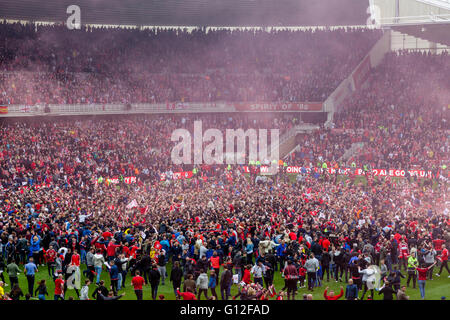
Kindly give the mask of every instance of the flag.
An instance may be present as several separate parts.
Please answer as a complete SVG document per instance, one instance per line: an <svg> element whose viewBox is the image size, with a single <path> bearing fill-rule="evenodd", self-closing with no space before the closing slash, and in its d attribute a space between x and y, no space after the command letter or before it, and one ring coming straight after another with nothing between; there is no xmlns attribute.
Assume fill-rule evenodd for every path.
<svg viewBox="0 0 450 320"><path fill-rule="evenodd" d="M6 106L0 106L0 114L7 114L8 112L8 107Z"/></svg>
<svg viewBox="0 0 450 320"><path fill-rule="evenodd" d="M138 206L136 199L133 199L126 207L127 209L131 209L135 207L139 207Z"/></svg>
<svg viewBox="0 0 450 320"><path fill-rule="evenodd" d="M148 210L148 205L145 207L141 207L140 210L141 214L145 214Z"/></svg>
<svg viewBox="0 0 450 320"><path fill-rule="evenodd" d="M357 212L357 218L359 219L360 218L360 214L362 210L360 208Z"/></svg>

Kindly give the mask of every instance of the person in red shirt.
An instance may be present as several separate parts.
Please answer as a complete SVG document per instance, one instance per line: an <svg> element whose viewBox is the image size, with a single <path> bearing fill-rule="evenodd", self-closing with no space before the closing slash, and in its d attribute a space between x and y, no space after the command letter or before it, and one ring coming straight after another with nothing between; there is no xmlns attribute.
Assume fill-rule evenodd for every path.
<svg viewBox="0 0 450 320"><path fill-rule="evenodd" d="M251 283L251 275L250 270L251 266L249 265L247 265L244 270L244 272L242 280L244 283L249 284Z"/></svg>
<svg viewBox="0 0 450 320"><path fill-rule="evenodd" d="M108 231L106 231L102 233L102 237L107 241L112 237L112 233Z"/></svg>
<svg viewBox="0 0 450 320"><path fill-rule="evenodd" d="M304 268L303 263L301 267L299 269L299 274L300 288L304 288L305 287L304 282L306 278L306 268Z"/></svg>
<svg viewBox="0 0 450 320"><path fill-rule="evenodd" d="M210 257L211 266L215 271L217 275L219 275L220 269L220 257L218 256L216 251L214 251L213 254L214 255Z"/></svg>
<svg viewBox="0 0 450 320"><path fill-rule="evenodd" d="M128 242L126 243L125 244L122 249L122 251L126 258L129 258L130 256L130 251Z"/></svg>
<svg viewBox="0 0 450 320"><path fill-rule="evenodd" d="M280 291L277 296L276 299L277 300L284 300L285 293L284 291Z"/></svg>
<svg viewBox="0 0 450 320"><path fill-rule="evenodd" d="M328 252L330 245L330 240L329 242L328 238L325 238L322 242L322 246L324 250L324 251Z"/></svg>
<svg viewBox="0 0 450 320"><path fill-rule="evenodd" d="M441 255L437 258L441 261L440 272L435 275L439 277L442 272L444 267L445 267L448 273L449 273L448 278L450 278L450 271L448 265L448 260L449 252L445 244L442 244L442 250Z"/></svg>
<svg viewBox="0 0 450 320"><path fill-rule="evenodd" d="M197 300L196 295L190 291L190 287L189 289L188 287L186 292L181 292L180 293L179 288L177 288L177 294L183 298L183 300Z"/></svg>
<svg viewBox="0 0 450 320"><path fill-rule="evenodd" d="M97 253L97 249L100 249L102 254L106 251L106 247L104 243L103 242L103 239L99 237L97 237L92 240L91 245L94 245ZM102 241L98 241L101 240L102 240Z"/></svg>
<svg viewBox="0 0 450 320"><path fill-rule="evenodd" d="M421 296L422 299L425 299L425 285L427 278L428 271L432 268L433 268L436 263L436 262L426 268L424 264L423 263L421 267L416 268L416 269L418 273L418 283Z"/></svg>
<svg viewBox="0 0 450 320"><path fill-rule="evenodd" d="M115 239L111 239L107 247L107 260L109 261L114 260L115 255L116 251L116 248L120 247L120 245L116 245L115 243Z"/></svg>
<svg viewBox="0 0 450 320"><path fill-rule="evenodd" d="M50 245L48 250L46 252L46 259L48 267L48 272L50 277L54 279L55 277L55 266L56 266L55 262L57 254L58 253L54 250L52 245Z"/></svg>
<svg viewBox="0 0 450 320"><path fill-rule="evenodd" d="M129 257L131 257L131 259L136 259L136 254L138 249L139 251L140 247L139 247L135 244L133 244L129 250Z"/></svg>
<svg viewBox="0 0 450 320"><path fill-rule="evenodd" d="M336 300L340 299L343 295L344 293L342 285L340 288L341 289L340 294L335 296L334 293L334 291L330 291L330 293L328 296L327 294L329 287L326 288L324 292L324 296L325 300Z"/></svg>
<svg viewBox="0 0 450 320"><path fill-rule="evenodd" d="M74 251L71 258L71 264L73 265L77 265L75 266L80 267L80 256L75 249Z"/></svg>
<svg viewBox="0 0 450 320"><path fill-rule="evenodd" d="M445 242L445 240L441 239L435 239L434 241L433 239L433 244L436 251L438 255L440 255L442 250L442 247Z"/></svg>
<svg viewBox="0 0 450 320"><path fill-rule="evenodd" d="M64 300L63 291L64 293L64 284L63 275L61 274L60 273L55 281L55 286L54 299L55 301L59 299Z"/></svg>
<svg viewBox="0 0 450 320"><path fill-rule="evenodd" d="M145 282L144 278L141 276L139 271L136 271L135 275L132 279L131 285L134 287L135 295L136 293L137 300L143 300L143 285Z"/></svg>

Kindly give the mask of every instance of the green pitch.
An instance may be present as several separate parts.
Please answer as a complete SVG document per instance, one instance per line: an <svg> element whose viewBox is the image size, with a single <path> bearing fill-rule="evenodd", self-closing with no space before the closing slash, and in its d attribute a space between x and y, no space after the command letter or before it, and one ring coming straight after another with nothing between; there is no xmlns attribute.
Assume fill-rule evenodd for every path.
<svg viewBox="0 0 450 320"><path fill-rule="evenodd" d="M450 299L450 280L448 272L444 269L440 277L433 275L433 279L426 282L425 292L426 300L439 300L443 295ZM336 283L334 279L330 279L327 283L325 278L321 287L316 287L313 292L309 291L304 288L299 289L295 300L301 300L304 293L312 293L314 300L323 300L323 292L327 286L338 294L341 286L343 286L345 292L346 283L342 282ZM55 286L53 280L49 277L47 266L42 266L38 265L39 271L35 277L36 282L34 290L36 290L38 281L45 278L49 295L46 299L53 300ZM158 295L163 294L167 300L174 300L175 296L173 290L172 284L167 278L164 285L160 285L158 289ZM122 299L129 300L137 300L131 283L131 277L128 273L126 280L126 288L119 291L119 293L126 293ZM412 280L406 292L410 297L411 300L421 300L420 294L417 284L416 289L412 289ZM278 292L284 285L284 280L281 276L280 272L276 272L274 279L275 288ZM27 278L22 272L19 276L19 284L25 295L28 291ZM151 296L150 285L145 285L143 289L143 296L144 300L150 300ZM104 269L101 275L101 279L105 281L105 285L108 289L110 285L109 275ZM77 301L77 296L74 290L67 290L65 298L67 299L71 296ZM8 276L4 274L6 282L10 285L5 288L5 292L9 292L11 288ZM233 296L237 293L237 286L233 284L231 292ZM383 296L375 292L374 300L382 300ZM95 284L90 284L90 299L96 285ZM171 264L167 264L167 271L170 277ZM220 288L217 286L216 291L220 300ZM435 265L434 274L440 269ZM83 286L85 277L82 275L81 282ZM406 279L402 279L401 283L406 285ZM81 271L85 270L85 266L81 265ZM19 266L22 271L24 266ZM406 272L401 272L407 277ZM210 290L207 294L210 295ZM366 293L365 300L368 294ZM360 291L360 298L362 293Z"/></svg>

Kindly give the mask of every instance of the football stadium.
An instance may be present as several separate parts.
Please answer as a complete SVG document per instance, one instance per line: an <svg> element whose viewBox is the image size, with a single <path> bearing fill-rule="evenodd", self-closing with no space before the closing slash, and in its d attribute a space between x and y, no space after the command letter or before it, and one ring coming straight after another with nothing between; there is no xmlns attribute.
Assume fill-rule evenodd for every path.
<svg viewBox="0 0 450 320"><path fill-rule="evenodd" d="M179 300L227 300L231 301L328 300L446 300L450 294L449 248L450 244L449 152L450 146L450 0L97 0L0 0L0 300L86 300Z"/></svg>

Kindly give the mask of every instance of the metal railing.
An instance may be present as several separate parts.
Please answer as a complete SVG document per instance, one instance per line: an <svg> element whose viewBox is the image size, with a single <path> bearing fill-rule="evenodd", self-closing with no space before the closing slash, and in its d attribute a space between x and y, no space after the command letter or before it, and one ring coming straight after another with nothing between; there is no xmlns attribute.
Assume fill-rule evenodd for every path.
<svg viewBox="0 0 450 320"><path fill-rule="evenodd" d="M388 17L380 18L380 24L383 26L390 26L416 24L442 23L450 23L450 14L437 14L435 15L428 15L412 16L408 16Z"/></svg>

